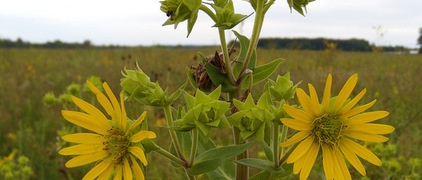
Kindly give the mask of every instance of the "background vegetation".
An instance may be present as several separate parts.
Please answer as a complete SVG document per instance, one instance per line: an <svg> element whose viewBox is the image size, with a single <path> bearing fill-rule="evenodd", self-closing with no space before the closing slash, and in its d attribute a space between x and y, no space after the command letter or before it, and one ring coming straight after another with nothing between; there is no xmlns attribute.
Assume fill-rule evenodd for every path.
<svg viewBox="0 0 422 180"><path fill-rule="evenodd" d="M28 157L33 172L32 179L63 179L71 177L78 179L87 171L83 168L67 169L63 166L67 159L57 154L57 150L62 146L57 134L73 130L65 129L68 124L60 115L60 111L66 103L66 98L61 96L72 83L81 85L83 92L83 85L87 78L96 76L107 82L116 93L120 90L121 71L125 68L134 68L136 60L142 69L155 81L172 91L185 82L185 66L190 66L196 58L196 52L201 51L205 54L210 54L219 49L215 47L199 48L139 47L135 48L125 48L103 49L90 48L80 49L0 48L0 90L0 160L9 155L16 148L18 155ZM366 103L374 99L379 99L373 109L383 109L392 113L381 122L396 126L396 130L390 137L390 142L383 145L368 144L384 161L384 169L368 165L368 176L377 179L412 177L412 171L421 171L420 163L422 143L422 87L422 55L403 55L367 52L347 52L338 50L335 43L321 51L295 50L258 49L259 62L263 63L281 57L287 59L278 69L277 73L282 75L290 71L293 82L303 81L299 87L306 88L308 83L313 83L321 94L328 72L333 74L333 92L337 93L351 74L358 73L359 79L355 94L365 87L368 91L361 103ZM159 155L151 153L147 179L168 179L177 177L179 170L168 167L170 163L164 162ZM150 127L160 136L168 136L166 130L159 127L163 114L148 107L140 107L135 104L127 103L129 117L136 118L144 108L148 110ZM49 92L62 102L52 106L43 105L43 96ZM224 135L214 135L223 143ZM82 94L83 98L89 100L89 94ZM263 88L256 88L252 93L259 92ZM162 137L160 144L168 143ZM0 168L0 179L4 177ZM312 176L318 176L317 169ZM230 136L230 131L222 134ZM69 104L67 108L76 108Z"/></svg>

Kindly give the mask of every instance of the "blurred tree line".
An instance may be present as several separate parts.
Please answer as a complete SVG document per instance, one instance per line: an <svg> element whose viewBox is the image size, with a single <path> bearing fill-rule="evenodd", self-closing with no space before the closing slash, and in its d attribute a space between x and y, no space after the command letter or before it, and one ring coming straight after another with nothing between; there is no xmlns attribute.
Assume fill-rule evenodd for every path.
<svg viewBox="0 0 422 180"><path fill-rule="evenodd" d="M92 47L99 48L121 48L125 46L112 45L102 46L96 46L92 44L90 40L86 40L80 43L78 42L68 43L70 42L63 42L59 40L51 41L49 41L45 43L33 43L26 41L22 40L21 38L17 38L15 41L8 39L1 39L0 37L0 48L50 48L55 49L53 48L62 49L66 49L87 48L94 48Z"/></svg>
<svg viewBox="0 0 422 180"><path fill-rule="evenodd" d="M422 28L419 29L419 35L420 33L418 40L417 39L417 43L420 47L419 52L419 54L422 54Z"/></svg>

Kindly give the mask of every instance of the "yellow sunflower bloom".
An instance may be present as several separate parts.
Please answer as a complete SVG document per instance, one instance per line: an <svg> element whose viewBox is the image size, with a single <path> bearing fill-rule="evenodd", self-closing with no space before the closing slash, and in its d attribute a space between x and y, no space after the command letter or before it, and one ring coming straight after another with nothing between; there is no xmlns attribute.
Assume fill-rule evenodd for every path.
<svg viewBox="0 0 422 180"><path fill-rule="evenodd" d="M348 99L357 82L358 78L357 73L351 76L341 90L337 97L331 98L332 77L329 73L326 83L322 101L321 104L318 98L317 93L314 87L310 84L308 84L310 96L308 96L305 91L299 88L295 91L302 108L300 109L287 105L283 107L291 118L281 118L283 124L297 131L291 138L280 144L283 148L294 144L299 143L286 160L289 163L294 163L293 170L294 175L300 173L300 179L307 179L318 155L321 149L323 168L325 173L326 179L351 179L350 173L347 167L345 159L361 174L365 176L366 172L364 167L358 157L378 166L382 165L380 159L369 150L355 141L360 140L368 142L384 142L389 139L382 134L391 134L395 128L389 125L370 123L385 117L389 114L387 111L380 111L364 112L375 104L376 100L364 105L358 106L356 105L366 93L366 89L364 89L352 99Z"/></svg>
<svg viewBox="0 0 422 180"><path fill-rule="evenodd" d="M133 132L134 129L141 124L146 116L146 111L135 121L131 124L127 117L122 95L120 95L120 104L108 85L104 82L103 87L107 95L105 95L97 88L91 82L87 81L88 88L95 94L98 101L112 120L109 120L99 109L83 100L76 97L72 97L73 101L83 112L63 110L62 115L69 122L93 132L94 133L78 133L66 135L62 137L63 140L69 142L78 144L73 146L61 149L58 154L65 155L78 155L66 162L65 166L69 168L81 166L95 162L95 166L85 175L83 179L109 179L113 174L115 179L144 179L144 174L137 160L140 160L145 167L148 164L143 150L139 145L140 141L149 138L156 138L156 133L149 131L145 131Z"/></svg>

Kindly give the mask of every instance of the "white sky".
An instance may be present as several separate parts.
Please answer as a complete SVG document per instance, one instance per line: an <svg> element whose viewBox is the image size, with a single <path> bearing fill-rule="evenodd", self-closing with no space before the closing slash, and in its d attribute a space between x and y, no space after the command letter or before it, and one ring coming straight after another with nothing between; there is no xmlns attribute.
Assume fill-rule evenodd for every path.
<svg viewBox="0 0 422 180"><path fill-rule="evenodd" d="M60 40L66 42L81 42L88 39L95 44L100 45L116 44L123 45L154 45L159 44L164 45L219 44L218 35L216 28L210 28L213 24L205 14L201 13L191 34L187 39L186 23L180 23L178 29L174 30L173 26L162 26L163 22L167 19L166 15L159 10L160 5L159 0L122 0L116 1L102 0L0 0L0 38L6 38L14 40L19 37L26 41L42 43L48 41ZM304 17L295 12L290 13L286 0L278 0L267 14L261 37L306 37L310 38L317 37L338 38L342 39L355 38L365 39L378 45L399 45L409 47L417 47L416 41L419 35L419 30L422 26L422 0L317 0L307 5L308 13ZM234 0L236 11L248 15L252 10L246 1ZM249 36L252 28L253 14L242 26L233 29ZM376 32L381 32L385 35L381 38ZM373 27L381 26L381 30L377 31ZM230 39L235 36L227 34Z"/></svg>

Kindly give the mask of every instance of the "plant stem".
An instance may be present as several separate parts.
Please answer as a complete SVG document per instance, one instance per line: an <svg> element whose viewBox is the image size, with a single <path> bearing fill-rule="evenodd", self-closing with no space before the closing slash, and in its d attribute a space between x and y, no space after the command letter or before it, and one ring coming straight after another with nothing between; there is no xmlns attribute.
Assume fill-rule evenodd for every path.
<svg viewBox="0 0 422 180"><path fill-rule="evenodd" d="M179 158L184 161L185 159L181 149L180 144L179 142L175 131L169 128L173 126L173 117L172 117L170 105L165 105L164 108L165 115L167 122L167 126L169 129L170 136L172 141L174 145Z"/></svg>
<svg viewBox="0 0 422 180"><path fill-rule="evenodd" d="M156 152L160 154L177 164L181 166L182 167L186 167L186 162L180 159L167 151L158 145L153 142L152 142L154 146L158 149L153 152Z"/></svg>
<svg viewBox="0 0 422 180"><path fill-rule="evenodd" d="M279 155L280 157L279 148L279 125L276 123L272 123L274 124L273 127L273 159L274 167L277 168L279 167Z"/></svg>
<svg viewBox="0 0 422 180"><path fill-rule="evenodd" d="M296 146L297 144L292 146L287 150L288 151L284 153L285 148L282 148L281 152L282 156L279 161L278 164L279 162L278 166L280 166L285 162L287 158L292 152ZM285 142L286 138L287 138L287 134L288 128L287 126L283 125L282 129L281 138L280 137L281 141L281 142Z"/></svg>
<svg viewBox="0 0 422 180"><path fill-rule="evenodd" d="M207 14L214 22L217 22L217 17L214 13L214 12L209 9L208 7L203 4L201 4L199 8L199 10L201 10Z"/></svg>
<svg viewBox="0 0 422 180"><path fill-rule="evenodd" d="M243 66L239 76L242 76L249 64L253 51L257 49L256 48L259 38L263 23L266 10L265 12L264 9L264 0L258 0L257 2L257 6L255 12L255 17L253 29L248 48L245 58Z"/></svg>
<svg viewBox="0 0 422 180"><path fill-rule="evenodd" d="M198 129L196 128L192 130L192 140L193 138L192 142L190 158L189 157L189 162L188 166L191 167L193 165L196 154L197 149L198 145Z"/></svg>
<svg viewBox="0 0 422 180"><path fill-rule="evenodd" d="M234 85L236 81L235 77L234 76L233 70L231 66L230 61L229 54L226 41L225 32L223 28L218 28L220 40L223 55L223 59L225 64L225 69L227 73L228 78L229 78L231 83Z"/></svg>

